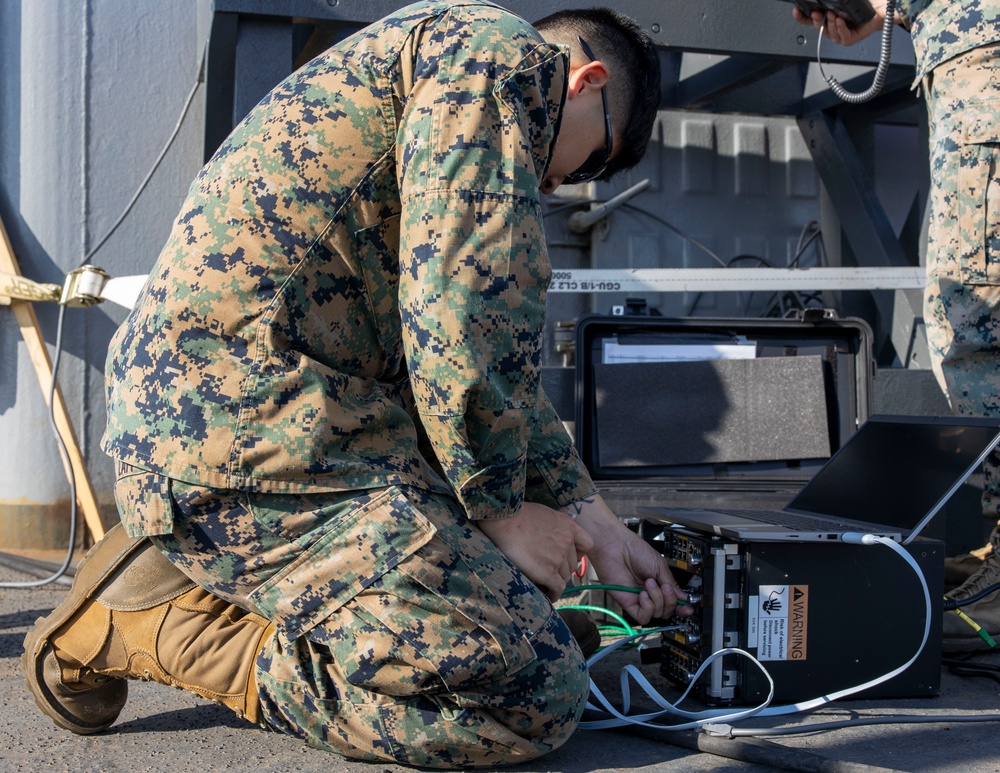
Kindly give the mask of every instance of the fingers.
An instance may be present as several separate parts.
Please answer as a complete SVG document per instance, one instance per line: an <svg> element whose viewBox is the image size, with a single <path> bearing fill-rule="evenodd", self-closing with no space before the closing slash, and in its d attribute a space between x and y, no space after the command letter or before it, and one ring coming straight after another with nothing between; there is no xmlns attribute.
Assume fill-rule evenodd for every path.
<svg viewBox="0 0 1000 773"><path fill-rule="evenodd" d="M565 546L562 555L562 561L556 559L549 579L545 585L545 590L550 600L554 602L559 599L571 581L573 574L578 569L580 560L593 546L593 542L588 533L571 522L573 529L573 541Z"/></svg>
<svg viewBox="0 0 1000 773"><path fill-rule="evenodd" d="M476 522L479 528L527 578L543 591L550 600L555 601L560 598L578 565L580 551L589 550L592 545L590 536L563 513L539 504L525 503L520 513L511 518Z"/></svg>
<svg viewBox="0 0 1000 773"><path fill-rule="evenodd" d="M577 554L577 559L581 558L586 553L593 549L594 543L590 534L584 529L571 520L573 531L573 537Z"/></svg>
<svg viewBox="0 0 1000 773"><path fill-rule="evenodd" d="M828 14L826 29L827 36L831 41L840 45L847 45L851 43L853 38L852 32L845 19L832 13Z"/></svg>
<svg viewBox="0 0 1000 773"><path fill-rule="evenodd" d="M561 519L557 530L560 535L559 540L558 556L554 556L549 575L543 588L551 601L558 600L572 580L572 576L578 569L581 559L593 548L594 544L591 535L574 521L563 514L559 513ZM568 532L561 531L568 526Z"/></svg>
<svg viewBox="0 0 1000 773"><path fill-rule="evenodd" d="M543 580L536 582L539 587L545 594L550 601L554 603L560 599L568 584L571 577L574 565L571 565L567 559L553 566L546 574Z"/></svg>
<svg viewBox="0 0 1000 773"><path fill-rule="evenodd" d="M793 19L801 24L813 24L817 14L822 18L822 13L815 11L810 14L804 12L797 7L793 5L792 10Z"/></svg>
<svg viewBox="0 0 1000 773"><path fill-rule="evenodd" d="M833 42L845 46L851 46L865 38L876 30L881 29L885 16L878 13L870 20L857 28L851 27L846 19L831 11L825 14L821 11L814 11L810 14L806 14L796 7L792 8L793 19L797 22L806 25L811 24L816 30L821 30L824 37Z"/></svg>
<svg viewBox="0 0 1000 773"><path fill-rule="evenodd" d="M550 602L555 603L559 601L565 588L565 584L562 587L556 590L551 589L545 586L538 586L543 592Z"/></svg>
<svg viewBox="0 0 1000 773"><path fill-rule="evenodd" d="M836 43L844 45L848 43L848 37L851 31L845 19L832 12L825 14L820 11L814 11L810 14L806 14L797 8L793 7L793 17L798 23L807 25L811 24L817 31L822 29L825 37Z"/></svg>
<svg viewBox="0 0 1000 773"><path fill-rule="evenodd" d="M692 615L695 611L689 606L678 603L687 599L687 594L670 582L657 583L656 579L647 579L643 585L643 589L625 609L635 618L637 622L643 625L654 619L665 619L675 615L684 617Z"/></svg>
<svg viewBox="0 0 1000 773"><path fill-rule="evenodd" d="M672 613L677 604L677 593L673 585L669 583L658 584L654 579L647 579L644 585L644 590L640 595L640 607L649 613L649 619L661 618Z"/></svg>

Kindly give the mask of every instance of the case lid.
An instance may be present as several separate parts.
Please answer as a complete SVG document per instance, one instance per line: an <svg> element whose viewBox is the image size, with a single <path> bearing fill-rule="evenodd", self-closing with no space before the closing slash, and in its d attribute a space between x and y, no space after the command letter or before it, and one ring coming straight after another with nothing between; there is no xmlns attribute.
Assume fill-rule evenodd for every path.
<svg viewBox="0 0 1000 773"><path fill-rule="evenodd" d="M871 330L863 320L824 318L813 321L761 318L681 318L592 315L579 319L576 329L575 441L584 462L596 480L635 479L658 477L809 477L869 415L874 366L871 354Z"/></svg>

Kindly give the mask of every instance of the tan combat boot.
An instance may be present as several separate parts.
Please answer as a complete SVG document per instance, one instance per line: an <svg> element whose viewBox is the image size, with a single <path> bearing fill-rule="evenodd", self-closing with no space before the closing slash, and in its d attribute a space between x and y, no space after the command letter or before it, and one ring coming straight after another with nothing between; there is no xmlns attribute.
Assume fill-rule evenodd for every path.
<svg viewBox="0 0 1000 773"><path fill-rule="evenodd" d="M945 652L988 650L991 646L978 632L978 628L984 629L994 640L1000 638L1000 590L993 590L977 600L960 607L962 613L974 623L976 627L952 611L944 611L942 631L942 647ZM946 594L947 599L963 601L979 594L1000 583L1000 527L995 527L990 536L991 550L985 554L978 569L963 583Z"/></svg>
<svg viewBox="0 0 1000 773"><path fill-rule="evenodd" d="M116 720L127 699L127 679L149 680L181 688L229 707L253 723L260 721L254 662L260 649L275 627L260 616L245 611L201 589L171 564L147 538L129 538L120 524L109 531L80 564L68 595L48 617L40 618L25 638L22 664L27 684L38 706L58 725L81 735L105 730Z"/></svg>
<svg viewBox="0 0 1000 773"><path fill-rule="evenodd" d="M992 543L987 543L984 547L953 557L946 557L944 565L944 588L946 592L950 591L962 585L981 568L984 560L993 553Z"/></svg>

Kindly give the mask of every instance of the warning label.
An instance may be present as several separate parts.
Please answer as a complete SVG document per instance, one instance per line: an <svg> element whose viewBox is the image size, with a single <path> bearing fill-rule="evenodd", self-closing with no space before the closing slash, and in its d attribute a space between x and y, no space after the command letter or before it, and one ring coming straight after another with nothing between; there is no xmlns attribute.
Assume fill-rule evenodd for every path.
<svg viewBox="0 0 1000 773"><path fill-rule="evenodd" d="M756 632L757 656L760 661L805 660L807 656L808 622L808 585L761 585L757 599L756 620L752 620L751 626Z"/></svg>

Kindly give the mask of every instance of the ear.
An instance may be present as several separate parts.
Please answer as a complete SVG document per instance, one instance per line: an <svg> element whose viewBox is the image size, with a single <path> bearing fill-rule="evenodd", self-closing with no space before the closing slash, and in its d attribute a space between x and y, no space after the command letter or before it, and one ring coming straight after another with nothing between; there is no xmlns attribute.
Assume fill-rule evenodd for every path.
<svg viewBox="0 0 1000 773"><path fill-rule="evenodd" d="M571 99L581 94L589 88L595 88L600 89L606 85L610 77L609 69L599 60L595 60L582 65L570 73L569 77L567 98Z"/></svg>

